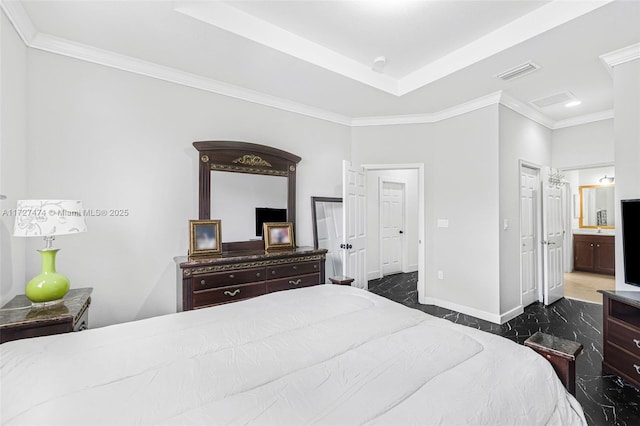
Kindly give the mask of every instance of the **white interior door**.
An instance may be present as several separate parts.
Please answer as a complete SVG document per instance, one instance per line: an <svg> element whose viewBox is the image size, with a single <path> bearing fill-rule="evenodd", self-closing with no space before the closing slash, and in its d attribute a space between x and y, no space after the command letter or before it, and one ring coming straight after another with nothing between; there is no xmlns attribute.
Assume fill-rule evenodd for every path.
<svg viewBox="0 0 640 426"><path fill-rule="evenodd" d="M380 238L381 242L380 246L381 266L383 276L402 272L403 262L403 253L404 231L405 227L404 220L404 207L405 187L404 183L384 180L381 178L379 183L380 187Z"/></svg>
<svg viewBox="0 0 640 426"><path fill-rule="evenodd" d="M360 167L353 167L349 161L343 161L343 235L344 241L341 245L343 270L343 275L354 278L352 285L364 289L368 289L366 269L366 252L367 242L366 219L366 182L364 170Z"/></svg>
<svg viewBox="0 0 640 426"><path fill-rule="evenodd" d="M563 213L562 190L560 187L550 184L546 175L542 182L543 202L543 234L544 280L543 289L545 305L550 305L564 296L564 226Z"/></svg>
<svg viewBox="0 0 640 426"><path fill-rule="evenodd" d="M521 235L521 277L522 307L527 306L537 300L538 288L538 246L537 242L538 228L538 212L537 189L539 186L539 181L538 170L523 166L521 168L521 186L520 190L521 204L521 225L520 229Z"/></svg>

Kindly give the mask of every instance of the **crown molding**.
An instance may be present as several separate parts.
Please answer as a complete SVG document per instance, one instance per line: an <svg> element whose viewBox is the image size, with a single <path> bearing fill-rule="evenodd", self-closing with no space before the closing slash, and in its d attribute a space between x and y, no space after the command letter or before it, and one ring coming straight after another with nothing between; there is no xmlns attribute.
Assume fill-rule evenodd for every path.
<svg viewBox="0 0 640 426"><path fill-rule="evenodd" d="M502 92L494 92L494 93L475 99L435 113L414 114L390 116L362 117L353 119L351 125L354 127L391 125L416 124L433 123L470 112L492 105L499 103Z"/></svg>
<svg viewBox="0 0 640 426"><path fill-rule="evenodd" d="M614 118L614 110L607 110L599 112L580 116L554 122L552 129L555 130L574 126L586 124L594 122L606 120Z"/></svg>
<svg viewBox="0 0 640 426"><path fill-rule="evenodd" d="M197 75L173 68L104 50L52 36L38 33L31 42L30 47L37 49L94 63L129 72L226 96L307 116L344 125L351 125L351 119L346 116L274 96L269 95L227 83Z"/></svg>
<svg viewBox="0 0 640 426"><path fill-rule="evenodd" d="M614 67L636 59L640 59L640 43L637 43L605 54L604 54L599 57L610 74L612 74Z"/></svg>
<svg viewBox="0 0 640 426"><path fill-rule="evenodd" d="M29 46L31 42L36 35L37 31L31 20L23 7L21 2L17 1L12 1L0 0L0 6L18 34L25 44Z"/></svg>
<svg viewBox="0 0 640 426"><path fill-rule="evenodd" d="M613 118L613 111L607 111L555 122L545 115L503 91L495 92L434 113L354 118L248 89L165 66L38 32L33 25L20 2L0 0L0 6L23 41L28 47L85 61L165 81L298 114L350 127L433 123L471 112L492 105L501 104L530 119L552 130ZM640 43L602 56L607 57L606 61L614 66L640 57Z"/></svg>
<svg viewBox="0 0 640 426"><path fill-rule="evenodd" d="M553 129L555 122L545 115L532 107L503 91L501 96L500 103L506 107L550 129Z"/></svg>

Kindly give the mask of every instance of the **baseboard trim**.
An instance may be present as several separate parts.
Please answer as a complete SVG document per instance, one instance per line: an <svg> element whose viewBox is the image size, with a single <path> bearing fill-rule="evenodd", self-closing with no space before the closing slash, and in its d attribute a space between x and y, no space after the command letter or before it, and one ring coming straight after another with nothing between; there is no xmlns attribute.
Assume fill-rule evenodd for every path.
<svg viewBox="0 0 640 426"><path fill-rule="evenodd" d="M524 309L522 305L520 305L505 313L504 313L500 315L500 324L503 324L520 315L524 313Z"/></svg>
<svg viewBox="0 0 640 426"><path fill-rule="evenodd" d="M501 317L500 315L490 313L485 311L462 305L457 304L449 301L431 297L426 297L419 303L433 305L458 312L500 325Z"/></svg>
<svg viewBox="0 0 640 426"><path fill-rule="evenodd" d="M382 276L379 270L374 270L376 271L371 271L367 273L367 280L373 280L382 278Z"/></svg>

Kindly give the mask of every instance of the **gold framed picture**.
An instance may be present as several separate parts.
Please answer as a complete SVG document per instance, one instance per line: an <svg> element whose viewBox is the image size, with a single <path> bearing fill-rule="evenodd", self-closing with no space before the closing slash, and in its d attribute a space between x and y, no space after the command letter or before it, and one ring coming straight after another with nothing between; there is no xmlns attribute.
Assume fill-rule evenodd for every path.
<svg viewBox="0 0 640 426"><path fill-rule="evenodd" d="M263 224L263 233L265 244L265 250L286 249L291 249L295 248L294 236L292 222L269 222Z"/></svg>
<svg viewBox="0 0 640 426"><path fill-rule="evenodd" d="M190 246L189 255L194 256L199 256L219 254L222 252L221 245L221 220L190 220Z"/></svg>

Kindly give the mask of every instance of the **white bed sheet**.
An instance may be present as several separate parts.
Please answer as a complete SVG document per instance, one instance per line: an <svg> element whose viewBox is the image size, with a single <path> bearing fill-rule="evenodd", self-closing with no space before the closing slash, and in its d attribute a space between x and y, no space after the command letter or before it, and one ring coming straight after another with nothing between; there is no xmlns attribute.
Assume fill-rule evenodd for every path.
<svg viewBox="0 0 640 426"><path fill-rule="evenodd" d="M533 425L586 425L581 406L567 393L547 361L529 349L506 339L439 319L352 287L325 285L275 293L242 302L73 333L9 342L0 346L1 366L1 421L2 425L25 424L123 424L216 424L346 424Z"/></svg>

